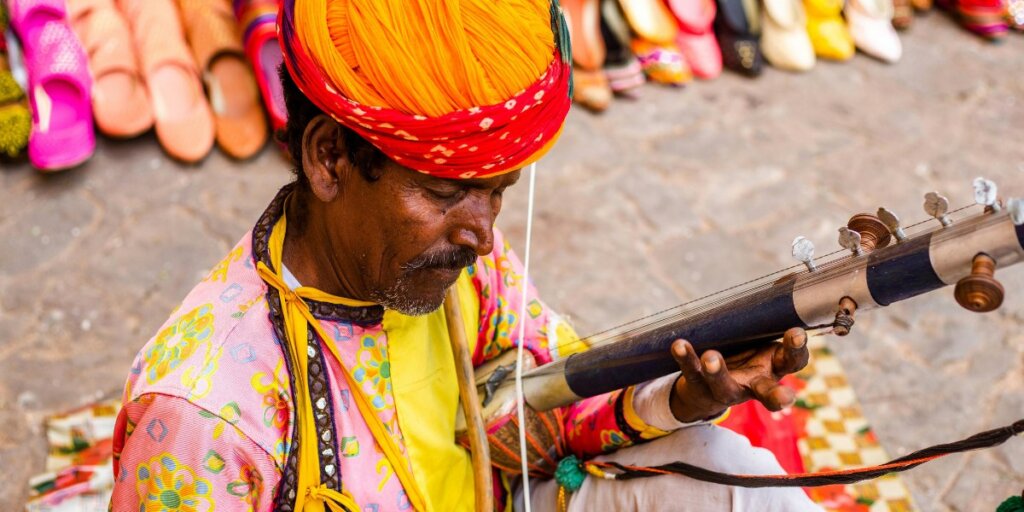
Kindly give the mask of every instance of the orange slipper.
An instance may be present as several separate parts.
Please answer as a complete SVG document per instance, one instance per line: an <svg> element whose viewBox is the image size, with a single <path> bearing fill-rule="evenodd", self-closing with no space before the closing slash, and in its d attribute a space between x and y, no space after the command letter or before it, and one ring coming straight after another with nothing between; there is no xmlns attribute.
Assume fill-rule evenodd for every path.
<svg viewBox="0 0 1024 512"><path fill-rule="evenodd" d="M111 137L126 138L137 136L150 129L154 123L148 95L139 69L137 57L127 22L111 0L67 0L73 29L85 48L94 80L91 98L96 125L102 133Z"/></svg>
<svg viewBox="0 0 1024 512"><path fill-rule="evenodd" d="M185 42L177 8L172 0L119 0L119 4L131 27L135 44L140 56L145 80L148 86L155 120L156 135L162 147L173 158L189 163L196 163L209 154L214 142L214 118L203 92L198 69Z"/></svg>
<svg viewBox="0 0 1024 512"><path fill-rule="evenodd" d="M203 71L203 75L216 123L216 141L220 148L234 158L245 159L253 156L265 145L268 138L268 129L255 76L246 60L230 0L178 0L186 33L196 59Z"/></svg>
<svg viewBox="0 0 1024 512"><path fill-rule="evenodd" d="M573 75L574 81L573 100L588 109L597 112L607 109L612 98L612 92L607 78L602 69L606 54L606 48L600 32L600 0L562 0L561 4L570 33L574 65Z"/></svg>
<svg viewBox="0 0 1024 512"><path fill-rule="evenodd" d="M604 72L600 70L595 71L578 68L573 68L573 79L574 83L573 100L578 104L594 112L602 112L608 108L613 96L610 84Z"/></svg>
<svg viewBox="0 0 1024 512"><path fill-rule="evenodd" d="M674 45L678 34L678 25L671 12L662 0L619 0L620 5L630 26L638 37L656 45Z"/></svg>
<svg viewBox="0 0 1024 512"><path fill-rule="evenodd" d="M598 71L602 68L606 53L606 49L600 31L600 0L562 0L561 5L569 28L572 45L573 60L576 66L588 71Z"/></svg>

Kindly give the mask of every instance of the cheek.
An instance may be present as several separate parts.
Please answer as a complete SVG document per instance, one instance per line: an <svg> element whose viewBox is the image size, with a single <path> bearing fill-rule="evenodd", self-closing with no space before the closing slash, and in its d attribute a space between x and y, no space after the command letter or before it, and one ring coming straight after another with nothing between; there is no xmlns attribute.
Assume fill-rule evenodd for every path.
<svg viewBox="0 0 1024 512"><path fill-rule="evenodd" d="M397 203L389 223L387 236L389 243L391 255L399 260L397 264L402 264L418 256L431 249L442 245L447 233L445 214L434 204L416 194L407 194L413 197L403 197Z"/></svg>

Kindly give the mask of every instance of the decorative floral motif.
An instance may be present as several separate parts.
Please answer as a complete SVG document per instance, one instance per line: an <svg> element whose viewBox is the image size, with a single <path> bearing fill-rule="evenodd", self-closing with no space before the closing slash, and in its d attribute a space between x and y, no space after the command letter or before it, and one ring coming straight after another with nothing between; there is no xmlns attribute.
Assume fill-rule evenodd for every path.
<svg viewBox="0 0 1024 512"><path fill-rule="evenodd" d="M209 345L208 341L214 330L213 305L208 303L194 309L178 318L176 322L166 327L160 332L144 355L145 364L144 370L148 384L159 380L174 370L203 344Z"/></svg>
<svg viewBox="0 0 1024 512"><path fill-rule="evenodd" d="M286 379L283 360L279 360L272 375L262 372L255 373L251 380L251 387L263 396L262 401L264 406L263 423L267 426L272 426L283 430L288 424L291 407L290 396Z"/></svg>
<svg viewBox="0 0 1024 512"><path fill-rule="evenodd" d="M247 507L246 510L251 511L259 509L259 498L263 485L263 478L254 466L246 464L240 468L238 479L228 483L226 489L229 494L241 498Z"/></svg>
<svg viewBox="0 0 1024 512"><path fill-rule="evenodd" d="M242 304L238 304L238 310L234 313L231 314L232 318L242 318L248 310L256 304L266 299L261 295L257 295L247 302Z"/></svg>
<svg viewBox="0 0 1024 512"><path fill-rule="evenodd" d="M136 472L137 481L136 486L141 501L138 511L143 512L211 512L215 509L211 494L212 489L208 480L197 477L195 471L179 462L174 456L168 453L163 453L138 466Z"/></svg>
<svg viewBox="0 0 1024 512"><path fill-rule="evenodd" d="M378 410L388 407L393 400L391 389L390 362L385 345L377 337L367 335L362 337L359 350L356 355L356 366L353 372L354 379L363 385L363 389L367 392L371 405Z"/></svg>
<svg viewBox="0 0 1024 512"><path fill-rule="evenodd" d="M206 352L200 364L188 368L182 373L181 382L183 386L189 389L188 398L201 398L206 396L211 390L211 378L217 371L219 367L219 360L223 353L223 347L217 347L215 350L210 343L206 343Z"/></svg>
<svg viewBox="0 0 1024 512"><path fill-rule="evenodd" d="M630 443L629 441L622 432L615 430L602 430L600 434L602 451L611 452Z"/></svg>
<svg viewBox="0 0 1024 512"><path fill-rule="evenodd" d="M226 462L220 454L214 450L209 450L204 458L203 464L203 468L212 473L217 474L221 473L226 466Z"/></svg>
<svg viewBox="0 0 1024 512"><path fill-rule="evenodd" d="M212 268L210 272L204 280L205 281L226 281L227 272L230 267L231 263L235 262L241 259L243 255L244 249L244 245L239 245L232 250L225 258Z"/></svg>
<svg viewBox="0 0 1024 512"><path fill-rule="evenodd" d="M230 402L222 407L218 415L212 413L204 409L199 410L199 415L204 418L220 420L214 427L212 436L213 440L218 440L223 433L226 425L231 425L241 439L244 435L236 425L241 419L241 414L239 406L236 402Z"/></svg>

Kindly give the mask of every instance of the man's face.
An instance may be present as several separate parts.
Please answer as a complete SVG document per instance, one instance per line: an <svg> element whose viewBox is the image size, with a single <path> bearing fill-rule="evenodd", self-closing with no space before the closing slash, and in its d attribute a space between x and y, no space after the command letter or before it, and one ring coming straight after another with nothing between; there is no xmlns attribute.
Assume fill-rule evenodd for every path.
<svg viewBox="0 0 1024 512"><path fill-rule="evenodd" d="M342 200L337 202L338 210L329 225L355 244L347 244L354 249L362 286L374 302L408 315L421 315L434 311L442 304L445 291L455 282L462 270L493 250L493 224L502 204L503 191L520 179L518 171L487 179L456 180L440 179L390 163L377 181L369 182L356 172L351 173Z"/></svg>

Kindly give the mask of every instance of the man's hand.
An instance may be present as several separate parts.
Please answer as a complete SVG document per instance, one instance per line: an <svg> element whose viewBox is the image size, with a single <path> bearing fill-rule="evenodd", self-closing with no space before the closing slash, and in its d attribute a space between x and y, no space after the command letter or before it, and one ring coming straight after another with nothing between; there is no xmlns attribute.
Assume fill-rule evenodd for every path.
<svg viewBox="0 0 1024 512"><path fill-rule="evenodd" d="M781 343L776 342L726 358L716 351L710 350L698 357L690 343L683 340L676 340L671 347L672 354L679 365L682 375L676 382L670 398L671 411L680 422L689 423L715 416L723 412L726 408L755 398L771 411L777 411L789 406L796 400L794 390L779 384L779 379L783 376L800 370L808 363L809 355L806 345L807 335L802 328L793 328L786 332Z"/></svg>

